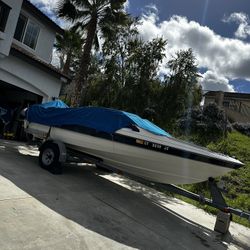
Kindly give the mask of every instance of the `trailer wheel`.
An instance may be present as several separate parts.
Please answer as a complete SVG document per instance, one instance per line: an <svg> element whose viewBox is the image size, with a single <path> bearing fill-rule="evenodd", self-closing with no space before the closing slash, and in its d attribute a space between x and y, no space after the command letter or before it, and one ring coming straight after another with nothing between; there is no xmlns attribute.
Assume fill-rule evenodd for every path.
<svg viewBox="0 0 250 250"><path fill-rule="evenodd" d="M62 174L62 165L59 161L59 158L60 154L58 146L55 143L51 142L46 142L45 144L41 146L40 150L39 159L39 165L43 168L49 171L54 174Z"/></svg>

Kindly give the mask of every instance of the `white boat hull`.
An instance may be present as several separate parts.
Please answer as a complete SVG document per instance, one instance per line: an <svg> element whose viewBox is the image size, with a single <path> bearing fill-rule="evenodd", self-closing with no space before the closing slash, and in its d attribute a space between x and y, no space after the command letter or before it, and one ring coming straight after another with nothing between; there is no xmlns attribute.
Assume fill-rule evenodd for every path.
<svg viewBox="0 0 250 250"><path fill-rule="evenodd" d="M27 131L37 137L42 138L50 131L49 135L51 139L61 141L65 143L67 147L102 159L103 163L117 169L155 182L175 184L187 184L205 181L210 177L215 177L223 175L232 170L231 168L215 165L210 163L182 157L145 148L105 139L98 137L76 132L69 130L53 127L51 129L47 126L30 122ZM221 160L230 161L240 164L240 162L227 156L220 155L193 145L183 143L177 140L161 136L154 135L150 133L140 129L141 133L135 132L129 129L116 130L116 134L133 138L140 138L139 143L144 143L149 141L155 143L153 146L158 147L165 145L166 147L185 148L194 153L209 157L216 157Z"/></svg>

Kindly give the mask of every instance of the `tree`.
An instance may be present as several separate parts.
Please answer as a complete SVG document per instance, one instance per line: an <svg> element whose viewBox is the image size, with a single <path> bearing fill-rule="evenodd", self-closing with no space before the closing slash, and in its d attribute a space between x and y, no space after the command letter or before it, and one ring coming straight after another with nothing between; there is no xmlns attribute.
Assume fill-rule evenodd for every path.
<svg viewBox="0 0 250 250"><path fill-rule="evenodd" d="M91 50L94 42L98 43L98 28L106 22L115 24L116 25L125 22L127 16L123 10L123 5L127 0L60 0L58 7L58 15L68 20L73 22L73 30L86 31L85 36L85 42L82 55L81 54L79 70L75 77L76 91L76 95L74 104L77 105L79 104L83 92L87 85L87 81L88 71L90 65L91 57Z"/></svg>
<svg viewBox="0 0 250 250"><path fill-rule="evenodd" d="M128 17L127 22L122 25L114 25L109 23L108 21L102 24L102 33L105 38L102 48L102 53L98 54L94 64L95 64L96 70L92 71L89 75L88 80L89 84L85 92L85 105L97 105L117 108L121 108L119 104L121 102L120 97L120 93L125 85L125 81L126 77L127 67L126 63L128 55L128 49L127 49L129 41L138 33L135 27L135 23L133 18Z"/></svg>
<svg viewBox="0 0 250 250"><path fill-rule="evenodd" d="M198 84L198 79L200 76L198 73L198 69L195 60L196 60L193 54L192 49L189 49L185 51L185 50L177 52L176 56L169 60L168 66L170 70L170 75L166 77L165 82L164 88L160 99L161 115L163 124L166 124L167 127L172 130L174 129L176 120L181 116L186 109L194 106L199 105L202 95L201 88Z"/></svg>
<svg viewBox="0 0 250 250"><path fill-rule="evenodd" d="M179 129L181 134L186 136L190 136L197 142L201 144L206 145L210 142L220 140L226 133L228 128L229 128L227 119L225 117L224 111L218 107L215 103L211 103L203 108L203 109L196 107L189 109L184 113L182 117L178 122Z"/></svg>
<svg viewBox="0 0 250 250"><path fill-rule="evenodd" d="M109 39L106 39L103 45L103 54L105 66L106 70L110 72L113 78L115 72L117 73L118 80L121 85L121 87L125 85L126 74L127 68L127 61L129 54L128 48L130 43L135 39L138 34L138 31L136 25L138 24L138 20L130 17L128 17L127 22L123 25L115 25L112 29L103 27L104 36ZM116 68L114 73L114 66Z"/></svg>
<svg viewBox="0 0 250 250"><path fill-rule="evenodd" d="M56 38L55 48L59 53L60 64L60 68L64 74L71 75L75 73L74 71L72 72L71 68L76 60L77 60L82 49L82 44L83 42L79 34L75 32L71 29L67 30L65 30L63 35L57 35Z"/></svg>
<svg viewBox="0 0 250 250"><path fill-rule="evenodd" d="M75 32L71 29L67 30L65 30L63 35L57 35L56 38L55 48L56 48L58 56L59 56L60 64L60 68L63 73L70 76L74 78L75 74L76 73L79 66L79 54L81 53L82 49L82 44L83 42L79 34ZM71 96L75 93L73 93L72 89L75 85L74 81L73 80L70 84L70 85L63 83L60 93L60 98L61 98L70 105L71 105Z"/></svg>
<svg viewBox="0 0 250 250"><path fill-rule="evenodd" d="M104 35L110 38L104 41L102 49L103 53L100 57L100 65L101 73L98 74L94 73L95 77L91 79L91 84L88 89L87 93L86 104L98 105L126 110L132 112L145 116L150 119L156 120L155 114L157 114L155 103L158 97L159 89L161 88L157 73L159 65L164 57L164 52L166 41L160 38L151 40L150 42L145 42L138 38L138 33L136 25L138 23L136 19L129 18L125 26L114 26L111 33L105 34Z"/></svg>
<svg viewBox="0 0 250 250"><path fill-rule="evenodd" d="M157 101L156 99L156 95L160 87L160 82L157 74L158 72L159 66L165 56L164 52L166 43L166 41L161 38L156 38L149 42L143 42L142 40L138 39L129 42L128 47L128 56L126 64L127 65L126 69L127 73L125 86L123 88L123 93L122 93L124 105L134 112L142 115L146 112L145 109L155 110Z"/></svg>

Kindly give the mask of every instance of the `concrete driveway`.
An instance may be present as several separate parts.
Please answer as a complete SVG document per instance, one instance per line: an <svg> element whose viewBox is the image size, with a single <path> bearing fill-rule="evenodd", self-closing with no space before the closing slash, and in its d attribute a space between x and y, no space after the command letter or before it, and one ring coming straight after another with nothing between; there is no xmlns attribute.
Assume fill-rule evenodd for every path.
<svg viewBox="0 0 250 250"><path fill-rule="evenodd" d="M158 192L121 176L101 172L90 166L66 166L63 175L56 176L38 167L37 151L34 147L16 142L0 140L0 249L113 249L127 249L131 248L146 249L250 249L250 230L231 222L230 233L224 236L213 231L215 217L179 200L165 196Z"/></svg>

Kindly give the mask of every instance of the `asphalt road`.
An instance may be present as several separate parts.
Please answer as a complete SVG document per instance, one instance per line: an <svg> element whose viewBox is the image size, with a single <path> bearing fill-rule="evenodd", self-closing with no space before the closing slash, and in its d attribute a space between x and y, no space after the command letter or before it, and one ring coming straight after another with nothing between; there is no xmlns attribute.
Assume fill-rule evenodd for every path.
<svg viewBox="0 0 250 250"><path fill-rule="evenodd" d="M213 231L215 217L207 214L203 211L176 199L165 196L158 192L121 176L101 172L90 166L66 166L63 175L53 175L38 166L37 151L35 147L15 142L0 140L0 249L117 249L127 249L131 248L144 249L250 249L250 230L231 222L230 231L227 235L222 235Z"/></svg>

